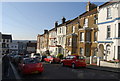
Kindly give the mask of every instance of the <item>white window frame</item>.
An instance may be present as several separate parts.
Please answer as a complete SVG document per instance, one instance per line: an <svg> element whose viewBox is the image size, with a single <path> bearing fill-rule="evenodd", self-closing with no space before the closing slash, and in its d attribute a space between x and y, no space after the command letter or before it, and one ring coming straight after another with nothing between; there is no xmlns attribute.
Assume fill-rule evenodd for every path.
<svg viewBox="0 0 120 81"><path fill-rule="evenodd" d="M107 19L111 18L111 8L107 8Z"/></svg>
<svg viewBox="0 0 120 81"><path fill-rule="evenodd" d="M84 27L88 27L88 18L85 18L84 23Z"/></svg>
<svg viewBox="0 0 120 81"><path fill-rule="evenodd" d="M84 42L84 32L80 32L80 41L83 42Z"/></svg>
<svg viewBox="0 0 120 81"><path fill-rule="evenodd" d="M73 26L72 29L72 33L75 33L75 26Z"/></svg>
<svg viewBox="0 0 120 81"><path fill-rule="evenodd" d="M80 48L80 54L84 56L84 48Z"/></svg>

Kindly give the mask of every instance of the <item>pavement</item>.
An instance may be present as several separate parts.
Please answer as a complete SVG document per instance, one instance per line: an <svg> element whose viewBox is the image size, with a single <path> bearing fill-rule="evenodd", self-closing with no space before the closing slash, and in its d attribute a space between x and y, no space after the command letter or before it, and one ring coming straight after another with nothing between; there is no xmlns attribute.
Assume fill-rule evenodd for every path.
<svg viewBox="0 0 120 81"><path fill-rule="evenodd" d="M98 70L111 72L120 73L120 68L115 68L109 67L105 67L94 65L88 64L86 68L91 69Z"/></svg>
<svg viewBox="0 0 120 81"><path fill-rule="evenodd" d="M6 77L2 75L2 80L0 81L10 81L8 80L12 81L15 81L16 79L14 72L10 64L9 71L9 77Z"/></svg>

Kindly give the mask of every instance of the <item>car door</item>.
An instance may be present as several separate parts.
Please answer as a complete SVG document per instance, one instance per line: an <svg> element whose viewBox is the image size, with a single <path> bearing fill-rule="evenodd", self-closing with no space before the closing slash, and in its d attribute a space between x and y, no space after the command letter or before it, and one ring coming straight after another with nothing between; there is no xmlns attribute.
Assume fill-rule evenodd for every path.
<svg viewBox="0 0 120 81"><path fill-rule="evenodd" d="M73 65L71 64L74 63L75 63L75 56L70 56L69 62L69 66Z"/></svg>
<svg viewBox="0 0 120 81"><path fill-rule="evenodd" d="M73 56L69 56L68 62L67 60L69 66L71 66L71 65L73 61Z"/></svg>
<svg viewBox="0 0 120 81"><path fill-rule="evenodd" d="M66 65L69 65L70 56L67 56L65 62Z"/></svg>

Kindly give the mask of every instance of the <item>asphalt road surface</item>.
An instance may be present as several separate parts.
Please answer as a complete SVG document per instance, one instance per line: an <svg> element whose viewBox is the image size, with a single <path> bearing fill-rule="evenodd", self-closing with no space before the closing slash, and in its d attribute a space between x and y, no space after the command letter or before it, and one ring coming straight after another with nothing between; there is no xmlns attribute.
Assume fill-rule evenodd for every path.
<svg viewBox="0 0 120 81"><path fill-rule="evenodd" d="M43 62L44 70L45 71L41 74L34 74L23 76L20 75L17 71L16 69L16 71L18 75L16 76L19 76L21 80L32 79L116 79L116 81L119 77L118 78L118 73L109 72L105 71L96 70L85 68L81 68L73 69L70 67L66 67L66 66L64 67L59 64L51 64ZM16 68L15 65L14 67Z"/></svg>

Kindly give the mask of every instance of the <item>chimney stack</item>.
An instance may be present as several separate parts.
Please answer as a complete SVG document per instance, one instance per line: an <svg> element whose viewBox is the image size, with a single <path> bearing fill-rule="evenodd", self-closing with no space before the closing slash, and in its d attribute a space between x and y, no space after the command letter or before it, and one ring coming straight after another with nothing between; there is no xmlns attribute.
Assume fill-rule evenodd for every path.
<svg viewBox="0 0 120 81"><path fill-rule="evenodd" d="M44 30L44 34L48 33L48 30Z"/></svg>
<svg viewBox="0 0 120 81"><path fill-rule="evenodd" d="M64 16L62 19L62 24L64 24L66 20Z"/></svg>
<svg viewBox="0 0 120 81"><path fill-rule="evenodd" d="M92 3L89 2L91 1L89 1L86 6L86 11L90 11L94 9L94 8L98 8L96 7L98 6Z"/></svg>
<svg viewBox="0 0 120 81"><path fill-rule="evenodd" d="M56 21L55 24L55 29L58 25L58 21Z"/></svg>

